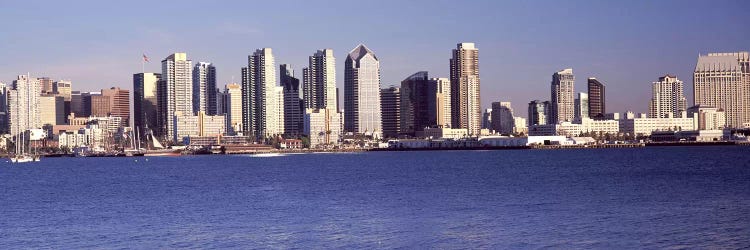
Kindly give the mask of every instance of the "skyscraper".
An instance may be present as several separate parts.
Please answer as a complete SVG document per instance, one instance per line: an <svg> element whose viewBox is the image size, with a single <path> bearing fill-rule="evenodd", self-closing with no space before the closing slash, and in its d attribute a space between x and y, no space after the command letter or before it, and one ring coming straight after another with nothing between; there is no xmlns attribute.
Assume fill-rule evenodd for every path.
<svg viewBox="0 0 750 250"><path fill-rule="evenodd" d="M8 87L4 83L0 82L0 133L7 133L8 131L7 115L8 111L8 94L7 96L8 91Z"/></svg>
<svg viewBox="0 0 750 250"><path fill-rule="evenodd" d="M451 118L452 120L451 109L451 102L450 79L446 78L430 78L430 84L437 86L436 102L437 114L436 120L436 124L440 126L449 127L452 125Z"/></svg>
<svg viewBox="0 0 750 250"><path fill-rule="evenodd" d="M255 51L252 55L248 56L248 66L242 68L243 118L242 126L247 135L251 135L260 140L275 135L284 134L283 107L283 88L276 85L275 63L271 48L263 48Z"/></svg>
<svg viewBox="0 0 750 250"><path fill-rule="evenodd" d="M189 115L193 113L192 104L192 61L188 60L186 53L175 53L162 60L162 70L161 79L158 83L157 90L157 102L158 108L157 117L159 124L158 136L165 138L171 138L175 134L174 115Z"/></svg>
<svg viewBox="0 0 750 250"><path fill-rule="evenodd" d="M157 129L157 84L161 79L161 74L157 73L138 73L133 75L133 106L134 110L133 114L134 126L139 132L141 137L145 139L146 129Z"/></svg>
<svg viewBox="0 0 750 250"><path fill-rule="evenodd" d="M437 125L437 102L438 86L433 82L429 81L428 71L420 71L410 76L401 82L401 91L400 133L411 136L415 136L417 132L423 131L425 127L431 127Z"/></svg>
<svg viewBox="0 0 750 250"><path fill-rule="evenodd" d="M699 55L696 67L693 75L694 105L709 106L718 108L724 110L726 117L726 125L729 127L740 128L750 126L750 57L748 52L737 52L735 53L710 53L706 55Z"/></svg>
<svg viewBox="0 0 750 250"><path fill-rule="evenodd" d="M284 130L285 134L295 136L303 132L303 103L300 97L299 89L300 91L300 83L299 79L294 77L294 72L290 65L286 64L280 64L280 82L283 89L284 95Z"/></svg>
<svg viewBox="0 0 750 250"><path fill-rule="evenodd" d="M231 134L235 134L242 130L242 121L243 101L242 97L243 93L239 84L234 83L226 84L225 91L226 105L227 109L226 111L227 127L227 131Z"/></svg>
<svg viewBox="0 0 750 250"><path fill-rule="evenodd" d="M43 126L57 125L61 125L65 123L64 104L64 98L61 96L57 96L49 94L45 94L39 97L39 101L40 123Z"/></svg>
<svg viewBox="0 0 750 250"><path fill-rule="evenodd" d="M336 64L332 49L317 50L319 51L309 57L309 66L303 69L303 96L305 108L320 109L328 108L333 110L337 110L336 86L336 73L335 68Z"/></svg>
<svg viewBox="0 0 750 250"><path fill-rule="evenodd" d="M480 92L479 61L478 50L473 43L459 43L452 53L453 55L450 61L451 96L452 122L452 127L468 129L469 135L479 135L481 127L482 113L480 106Z"/></svg>
<svg viewBox="0 0 750 250"><path fill-rule="evenodd" d="M53 91L55 95L63 97L63 105L64 105L63 109L63 113L66 120L67 120L67 116L71 111L71 97L72 85L71 81L60 80L53 83Z"/></svg>
<svg viewBox="0 0 750 250"><path fill-rule="evenodd" d="M514 121L513 109L510 102L492 102L491 124L491 128L496 132L502 134L512 134L515 122Z"/></svg>
<svg viewBox="0 0 750 250"><path fill-rule="evenodd" d="M599 120L603 120L606 113L605 102L606 104L605 86L599 81L595 78L591 77L593 78L588 78L588 107L589 117L593 119Z"/></svg>
<svg viewBox="0 0 750 250"><path fill-rule="evenodd" d="M109 89L101 89L102 96L106 96L109 97L110 106L109 115L121 118L120 126L125 127L130 125L130 90L121 89L118 87L113 87Z"/></svg>
<svg viewBox="0 0 750 250"><path fill-rule="evenodd" d="M71 91L71 95L70 112L68 112L68 114L73 113L77 116L82 116L80 117L87 116L82 114L84 114L83 95L80 91Z"/></svg>
<svg viewBox="0 0 750 250"><path fill-rule="evenodd" d="M41 128L41 121L39 109L39 99L41 91L39 79L32 78L27 75L19 75L17 79L13 81L13 85L12 89L8 91L8 126L12 137L28 129Z"/></svg>
<svg viewBox="0 0 750 250"><path fill-rule="evenodd" d="M380 68L379 61L376 55L364 45L360 44L350 52L345 62L345 109L344 120L345 132L350 132L371 135L378 138L382 134L380 90Z"/></svg>
<svg viewBox="0 0 750 250"><path fill-rule="evenodd" d="M589 105L589 98L587 93L581 93L583 92L577 94L577 96L574 102L574 118L579 120L583 118L589 118L589 113L588 109Z"/></svg>
<svg viewBox="0 0 750 250"><path fill-rule="evenodd" d="M197 114L198 111L203 111L208 115L217 115L216 76L216 70L214 64L207 62L198 62L194 67L192 73L192 105L193 113Z"/></svg>
<svg viewBox="0 0 750 250"><path fill-rule="evenodd" d="M660 118L677 117L681 117L681 112L687 110L683 89L683 82L677 79L676 76L666 75L659 78L659 81L653 82L652 89L652 98L649 107L649 118Z"/></svg>
<svg viewBox="0 0 750 250"><path fill-rule="evenodd" d="M550 106L551 106L549 101L545 101L543 102L538 100L534 100L529 103L528 112L528 126L537 125L544 125L548 124L548 117Z"/></svg>
<svg viewBox="0 0 750 250"><path fill-rule="evenodd" d="M47 94L51 95L54 94L54 80L48 77L40 77L42 78L37 78L39 85L41 89L39 94Z"/></svg>
<svg viewBox="0 0 750 250"><path fill-rule="evenodd" d="M574 84L575 80L572 69L568 68L554 73L552 77L551 88L551 103L549 121L550 124L558 124L567 121L573 121L574 115Z"/></svg>
<svg viewBox="0 0 750 250"><path fill-rule="evenodd" d="M392 87L381 89L380 93L381 99L381 112L382 118L383 138L397 138L401 132L401 109L402 105L401 98L401 92L399 87L391 86Z"/></svg>

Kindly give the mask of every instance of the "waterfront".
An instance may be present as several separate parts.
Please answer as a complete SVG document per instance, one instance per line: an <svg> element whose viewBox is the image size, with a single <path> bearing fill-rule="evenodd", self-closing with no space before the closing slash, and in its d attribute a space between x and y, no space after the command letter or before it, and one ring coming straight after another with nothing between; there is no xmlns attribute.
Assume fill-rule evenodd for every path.
<svg viewBox="0 0 750 250"><path fill-rule="evenodd" d="M42 162L25 165L1 164L0 172L0 245L4 248L176 248L183 247L206 248L292 247L309 248L390 248L394 247L471 248L618 248L713 247L741 248L750 246L750 148L735 146L693 146L608 149L514 150L334 153L324 154L290 154L273 157L243 155L112 158L45 158Z"/></svg>

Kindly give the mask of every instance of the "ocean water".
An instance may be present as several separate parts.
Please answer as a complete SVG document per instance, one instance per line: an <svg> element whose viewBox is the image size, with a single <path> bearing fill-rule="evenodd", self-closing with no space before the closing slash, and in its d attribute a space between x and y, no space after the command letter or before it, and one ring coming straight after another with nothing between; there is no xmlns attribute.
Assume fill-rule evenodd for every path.
<svg viewBox="0 0 750 250"><path fill-rule="evenodd" d="M241 248L434 248L443 249L466 248L750 248L750 147L723 146L719 147L676 147L623 149L385 152L321 154L298 154L264 157L246 155L126 158L45 158L42 162L22 165L0 162L0 249L31 248L75 249L86 248Z"/></svg>

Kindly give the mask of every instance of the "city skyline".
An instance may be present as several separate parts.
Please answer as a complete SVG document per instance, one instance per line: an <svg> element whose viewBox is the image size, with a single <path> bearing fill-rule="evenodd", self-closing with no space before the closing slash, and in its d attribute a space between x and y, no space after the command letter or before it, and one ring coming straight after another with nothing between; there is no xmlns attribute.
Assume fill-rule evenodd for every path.
<svg viewBox="0 0 750 250"><path fill-rule="evenodd" d="M263 16L236 18L217 18L213 21L199 20L215 27L216 36L202 35L198 40L196 31L175 28L176 22L160 22L158 16L101 18L101 25L87 21L104 14L90 11L84 14L75 9L76 3L61 7L54 3L1 3L0 13L10 19L18 16L14 10L35 7L40 12L39 19L23 29L6 24L0 24L16 42L0 45L0 58L14 62L0 70L0 81L8 83L19 74L30 72L36 76L72 80L75 89L83 91L96 90L113 86L129 89L132 74L141 71L140 55L144 53L155 60L145 65L146 72L160 72L157 60L177 51L189 53L193 61L210 61L219 68L218 85L222 86L239 77L244 57L258 47L274 47L278 64L292 64L299 73L310 52L322 48L332 48L337 58L345 58L345 53L355 44L366 43L382 60L382 86L392 85L416 71L429 71L433 77L448 77L447 66L451 47L460 42L472 42L482 49L483 84L481 94L482 108L488 108L491 102L502 100L511 102L516 110L526 109L524 103L534 99L546 100L546 94L536 90L547 86L549 73L564 68L573 68L578 76L575 88L578 93L585 88L585 78L595 77L605 82L612 95L607 104L609 112L646 112L651 81L659 76L670 74L684 80L686 85L692 85L692 73L698 53L746 51L747 34L742 33L741 11L749 3L741 2L701 3L697 2L619 3L513 3L501 6L497 3L480 1L475 4L481 15L470 17L456 16L446 2L431 3L429 9L436 15L411 23L404 21L412 11L425 5L417 2L396 5L392 2L365 7L392 17L361 21L372 25L371 31L358 33L342 32L357 24L343 21L354 15L345 13L318 20L299 20L295 18L274 24L277 19ZM61 36L60 30L42 27L46 16L56 17L55 22L71 29L75 39L48 44L29 40L21 32L30 28L54 36ZM564 8L571 16L552 16L560 22L553 24L539 21L536 12L551 12L556 8ZM225 10L230 15L236 7L204 6L210 18ZM682 14L672 20L651 17L668 8ZM474 26L457 30L449 35L441 32L457 24L459 19ZM303 2L291 11L321 8L320 4ZM665 36L676 37L679 43L662 43L658 39ZM43 15L61 10L70 10L71 15ZM343 88L343 74L337 74L337 87ZM686 99L693 99L692 89L686 88ZM549 36L562 36L567 39L547 41ZM130 3L117 9L125 11L133 8ZM199 15L191 10L185 10L185 16ZM689 16L705 16L709 23ZM164 8L164 3L155 3L154 9ZM645 27L637 20L651 20ZM339 2L329 2L325 5L344 5ZM312 30L310 26L331 28ZM306 34L316 31L321 34L312 36ZM606 20L597 24L588 20ZM344 72L339 63L337 71Z"/></svg>

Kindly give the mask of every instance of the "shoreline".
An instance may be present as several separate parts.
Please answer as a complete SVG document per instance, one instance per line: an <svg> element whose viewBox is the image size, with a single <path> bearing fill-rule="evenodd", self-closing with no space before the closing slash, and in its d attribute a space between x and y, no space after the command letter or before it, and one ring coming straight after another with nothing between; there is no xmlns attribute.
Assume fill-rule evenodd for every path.
<svg viewBox="0 0 750 250"><path fill-rule="evenodd" d="M322 153L346 153L369 152L395 152L418 151L454 151L469 150L473 151L478 150L535 150L539 149L543 150L558 149L593 149L616 148L638 148L661 147L677 147L686 146L690 147L699 146L750 146L750 142L716 141L718 142L658 142L638 143L616 144L569 145L540 145L518 146L490 146L468 147L417 148L371 148L367 149L363 148L337 149L296 149L288 150L272 149L252 151L236 152L223 152L219 153L205 152L183 152L182 154L171 156L208 155L248 155L271 154L299 154ZM41 156L45 158L76 157L72 154L49 154ZM88 157L149 157L140 155L135 156L115 155L97 155ZM8 154L0 154L0 157L8 157Z"/></svg>

